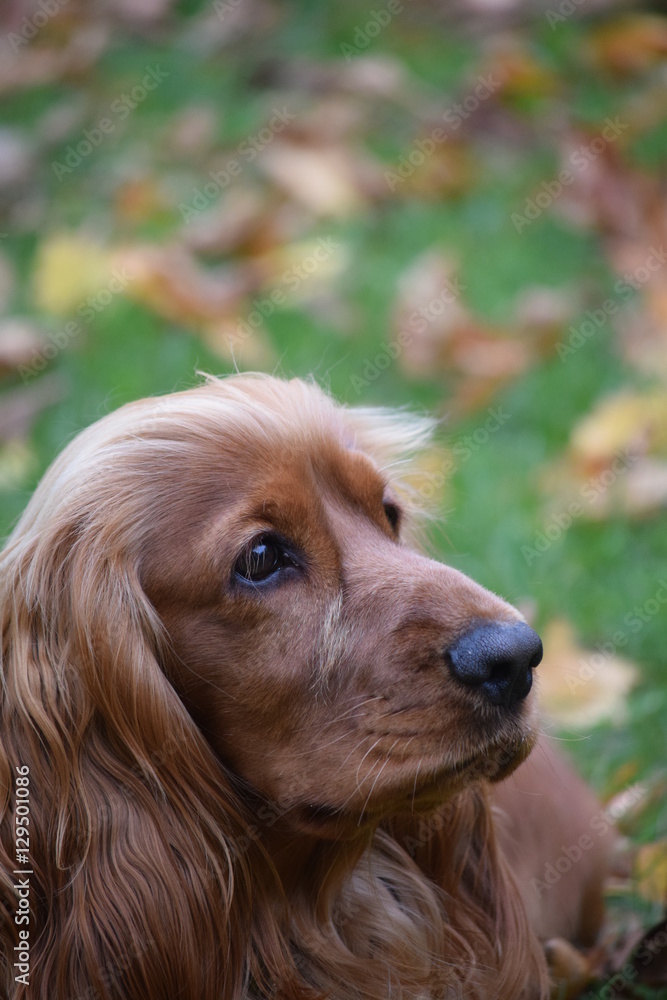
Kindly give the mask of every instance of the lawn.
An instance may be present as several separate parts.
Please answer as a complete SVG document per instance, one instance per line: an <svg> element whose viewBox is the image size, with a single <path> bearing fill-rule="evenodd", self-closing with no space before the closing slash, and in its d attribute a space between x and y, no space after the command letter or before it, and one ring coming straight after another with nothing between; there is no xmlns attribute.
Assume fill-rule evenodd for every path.
<svg viewBox="0 0 667 1000"><path fill-rule="evenodd" d="M650 845L656 868L618 888L614 897L617 915L654 925L664 913L667 823L666 785L667 437L667 270L664 266L667 204L659 176L667 145L665 88L667 19L646 13L566 17L556 5L491 29L469 13L453 26L433 5L403 2L360 10L358 5L222 1L181 3L104 19L66 6L30 39L5 36L17 59L2 85L0 180L0 300L5 318L0 329L0 525L8 533L45 467L79 429L130 399L193 385L200 370L223 373L246 367L315 378L348 404L405 406L441 416L437 447L424 461L421 485L433 485L437 515L428 540L435 554L523 608L547 642L545 696L555 721L548 726L606 802L630 789L639 804L620 817L635 846Z"/></svg>

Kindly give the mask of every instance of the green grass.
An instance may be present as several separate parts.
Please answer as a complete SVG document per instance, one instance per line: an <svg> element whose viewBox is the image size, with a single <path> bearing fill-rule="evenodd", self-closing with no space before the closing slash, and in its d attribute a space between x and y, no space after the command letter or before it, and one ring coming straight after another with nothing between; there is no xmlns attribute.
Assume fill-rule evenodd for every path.
<svg viewBox="0 0 667 1000"><path fill-rule="evenodd" d="M345 243L351 262L340 283L357 319L345 334L295 308L279 311L266 324L284 375L315 374L346 402L394 404L446 412L448 385L443 379L408 381L395 363L359 394L351 382L391 337L391 306L399 276L420 253L433 246L457 254L470 308L492 321L510 323L517 295L534 284L570 292L584 286L591 305L603 300L613 282L598 235L574 228L548 212L518 234L509 219L541 181L558 173L557 156L540 131L504 164L480 161L475 184L458 199L427 202L401 196L346 221L320 225L314 235L332 235ZM432 532L435 553L514 602L530 596L537 602L538 627L556 616L570 619L584 645L592 647L621 626L633 607L650 599L667 573L667 533L662 519L575 524L542 556L529 565L521 551L543 526L543 497L538 488L538 469L564 451L573 426L604 394L641 381L619 362L611 329L606 326L564 364L556 358L538 364L492 401L511 415L506 424L457 469L450 484L440 530ZM173 116L191 103L210 104L219 111L219 141L231 146L263 123L267 99L252 77L267 57L337 58L362 17L350 1L329 8L292 4L274 34L250 48L242 44L222 58L194 60L180 44L178 31L155 47L138 38L119 39L100 61L85 88L65 83L28 91L5 103L0 121L29 128L55 103L84 88L90 106L89 125L99 120L111 100L140 77L147 65L161 64L171 75L105 143L59 184L49 164L65 150L66 141L40 162L40 184L49 204L46 231L90 221L108 225L111 200L110 175L139 152L172 179L172 209L134 228L112 221L112 235L162 241L181 224L177 206L200 180L196 164L171 162L161 150L160 135ZM0 493L0 530L8 532L50 459L84 426L130 399L191 385L198 368L219 373L230 369L188 330L168 324L137 304L118 300L89 325L85 338L61 353L52 366L69 390L65 398L38 418L30 439L36 455L35 469L17 489ZM663 767L666 746L665 609L638 631L621 652L640 665L641 680L627 701L627 720L622 726L600 725L582 739L564 733L581 770L603 794L616 789L616 774L631 761L640 779ZM531 41L536 58L560 76L564 105L583 121L598 122L632 99L637 85L602 80L577 55L586 29L571 22L555 33L537 25ZM368 50L392 53L418 78L444 94L454 92L478 61L475 47L410 22L395 25ZM390 165L415 134L405 116L386 114L365 139ZM11 252L21 279L13 305L18 311L32 312L30 273L42 231L11 238ZM635 139L632 155L649 168L656 167L667 138L663 125ZM667 804L658 805L646 819L641 838L651 840L667 829ZM474 432L485 414L473 414L464 422L445 424L443 438L450 443ZM535 124L544 99L516 108L517 116ZM200 4L180 4L183 24Z"/></svg>

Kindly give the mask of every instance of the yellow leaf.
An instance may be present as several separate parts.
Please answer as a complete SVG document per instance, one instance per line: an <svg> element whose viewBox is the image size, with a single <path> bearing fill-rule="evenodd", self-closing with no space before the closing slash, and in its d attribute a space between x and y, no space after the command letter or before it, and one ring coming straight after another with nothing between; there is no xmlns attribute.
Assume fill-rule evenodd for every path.
<svg viewBox="0 0 667 1000"><path fill-rule="evenodd" d="M667 394L662 390L645 394L622 392L604 400L577 425L572 436L572 449L576 458L591 466L607 465L620 451L635 450L641 453L660 451L667 449Z"/></svg>
<svg viewBox="0 0 667 1000"><path fill-rule="evenodd" d="M604 643L597 649L587 649L579 645L569 622L559 619L551 622L543 629L544 659L536 674L542 703L547 714L562 724L578 727L590 727L605 719L623 720L627 695L635 680L638 671L633 663L617 655L612 642Z"/></svg>
<svg viewBox="0 0 667 1000"><path fill-rule="evenodd" d="M98 293L111 278L110 258L108 252L98 244L87 238L73 233L58 233L47 238L38 250L33 279L36 301L39 308L54 315L63 316L73 312L89 295Z"/></svg>
<svg viewBox="0 0 667 1000"><path fill-rule="evenodd" d="M284 244L263 255L258 262L263 272L263 288L266 295L274 295L274 300L279 304L295 303L307 301L327 291L347 266L349 255L346 247L339 239L334 240L329 237L320 238Z"/></svg>
<svg viewBox="0 0 667 1000"><path fill-rule="evenodd" d="M33 450L25 441L18 439L13 439L3 444L0 448L0 489L7 491L25 487L36 466L36 456Z"/></svg>
<svg viewBox="0 0 667 1000"><path fill-rule="evenodd" d="M659 841L639 847L635 859L635 874L637 890L642 897L652 902L660 904L667 900L667 838Z"/></svg>

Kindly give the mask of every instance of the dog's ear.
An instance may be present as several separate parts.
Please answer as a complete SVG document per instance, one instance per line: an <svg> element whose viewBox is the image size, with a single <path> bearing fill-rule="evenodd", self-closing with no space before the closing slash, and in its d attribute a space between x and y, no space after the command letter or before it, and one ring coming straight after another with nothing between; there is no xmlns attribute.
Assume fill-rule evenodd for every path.
<svg viewBox="0 0 667 1000"><path fill-rule="evenodd" d="M0 839L3 997L16 995L13 945L18 944L16 868L29 867L30 992L33 997L159 998L177 996L187 1000L232 998L240 995L250 932L252 846L243 835L248 825L231 784L161 669L160 652L165 636L139 584L136 569L110 536L93 531L83 515L76 522L58 523L51 532L22 533L20 527L2 560L0 611L3 631L0 724ZM28 768L29 814L29 864L17 864L14 828L16 777Z"/></svg>
<svg viewBox="0 0 667 1000"><path fill-rule="evenodd" d="M487 786L480 782L457 795L432 815L421 818L398 818L390 824L391 832L417 864L447 895L445 906L452 936L447 950L452 957L458 953L461 969L470 969L470 996L487 995L491 986L494 995L525 1000L549 995L547 971L541 947L529 925L518 888L497 839ZM488 979L490 969L493 976L492 984Z"/></svg>
<svg viewBox="0 0 667 1000"><path fill-rule="evenodd" d="M430 516L434 501L439 495L446 478L446 463L444 457L433 469L425 458L434 449L434 437L439 421L434 418L406 410L368 407L340 407L350 446L366 453L376 464L397 497L405 514L401 532L405 540L411 542L421 542L423 522Z"/></svg>

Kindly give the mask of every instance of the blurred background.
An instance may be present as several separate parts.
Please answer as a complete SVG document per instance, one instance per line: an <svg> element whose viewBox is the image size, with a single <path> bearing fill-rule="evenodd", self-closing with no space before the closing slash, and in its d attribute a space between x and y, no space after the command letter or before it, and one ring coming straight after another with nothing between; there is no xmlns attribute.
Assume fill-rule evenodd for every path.
<svg viewBox="0 0 667 1000"><path fill-rule="evenodd" d="M593 0L378 0L373 4L264 0L3 0L0 27L0 525L7 535L49 461L81 428L130 399L194 385L198 372L258 369L290 376L312 374L347 404L408 405L443 417L438 446L427 456L414 485L439 513L431 544L438 555L520 606L544 636L547 655L541 681L553 738L561 740L634 844L633 870L612 889L619 920L649 926L662 918L667 890L666 720L667 492L667 21L660 6Z"/></svg>

